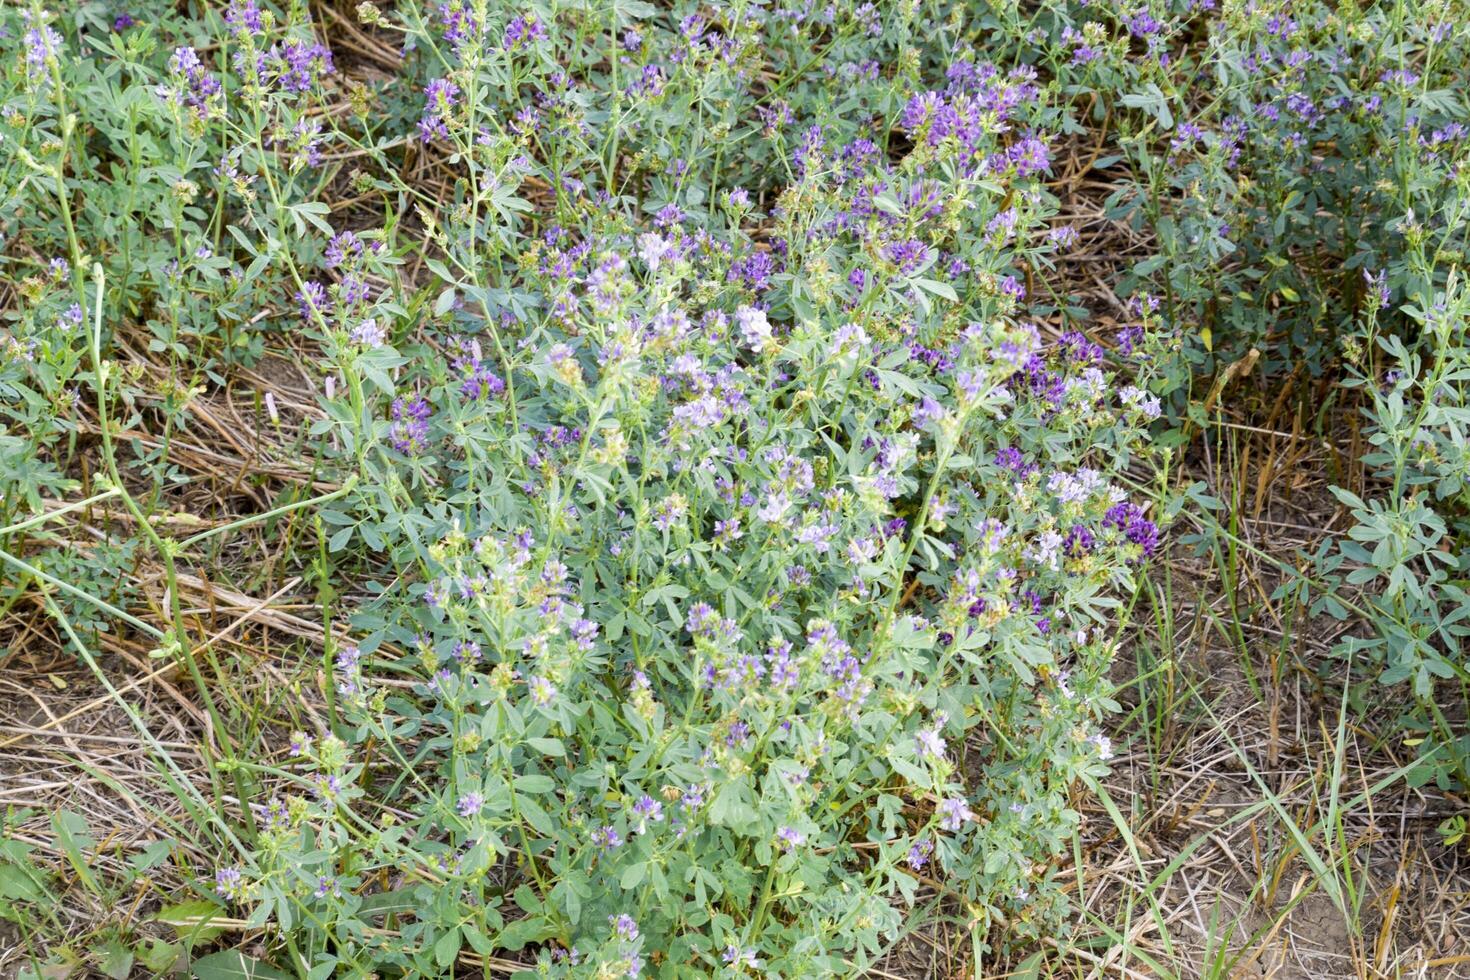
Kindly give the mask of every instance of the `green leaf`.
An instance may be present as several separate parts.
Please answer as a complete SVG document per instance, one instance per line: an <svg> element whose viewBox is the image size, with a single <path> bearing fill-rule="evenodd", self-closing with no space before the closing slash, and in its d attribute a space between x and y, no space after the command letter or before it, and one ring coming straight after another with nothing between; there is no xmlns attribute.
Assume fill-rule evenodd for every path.
<svg viewBox="0 0 1470 980"><path fill-rule="evenodd" d="M1038 952L1028 957L1017 965L1010 973L1011 980L1040 980L1040 968L1044 953Z"/></svg>
<svg viewBox="0 0 1470 980"><path fill-rule="evenodd" d="M130 948L114 937L103 943L96 951L99 955L98 968L102 973L113 980L125 980L131 974L134 963L134 954Z"/></svg>
<svg viewBox="0 0 1470 980"><path fill-rule="evenodd" d="M510 923L499 933L498 945L505 949L519 950L529 943L542 941L556 935L556 928L543 917L535 915Z"/></svg>
<svg viewBox="0 0 1470 980"><path fill-rule="evenodd" d="M731 828L751 837L756 831L757 815L749 799L749 791L744 778L732 780L724 785L715 796L710 809L710 817L714 822Z"/></svg>
<svg viewBox="0 0 1470 980"><path fill-rule="evenodd" d="M0 864L0 898L12 900L37 901L43 897L44 893L36 878L37 872L29 868L7 863Z"/></svg>
<svg viewBox="0 0 1470 980"><path fill-rule="evenodd" d="M236 950L226 950L207 955L193 962L189 970L196 980L291 980L289 974Z"/></svg>
<svg viewBox="0 0 1470 980"><path fill-rule="evenodd" d="M199 943L207 942L218 936L222 930L210 925L213 918L225 918L223 910L213 902L203 898L166 907L155 916L153 920L171 926L180 937Z"/></svg>
<svg viewBox="0 0 1470 980"><path fill-rule="evenodd" d="M893 216L902 217L904 213L903 208L892 194L886 191L873 196L872 203L880 210Z"/></svg>
<svg viewBox="0 0 1470 980"><path fill-rule="evenodd" d="M557 825L540 805L532 797L528 796L517 800L517 806L521 815L532 828L545 837L550 838L556 838L558 831Z"/></svg>
<svg viewBox="0 0 1470 980"><path fill-rule="evenodd" d="M959 303L959 297L953 287L946 283L926 278L914 279L915 285L924 290L954 303Z"/></svg>
<svg viewBox="0 0 1470 980"><path fill-rule="evenodd" d="M456 927L447 932L434 943L434 955L436 963L441 967L446 967L453 963L457 957L461 946L461 937L459 929Z"/></svg>
<svg viewBox="0 0 1470 980"><path fill-rule="evenodd" d="M526 774L516 778L513 784L516 790L524 793L535 794L543 794L551 792L555 787L555 782L548 776L541 774Z"/></svg>
<svg viewBox="0 0 1470 980"><path fill-rule="evenodd" d="M401 914L415 911L421 904L414 895L415 889L404 888L369 895L362 899L358 914L365 918Z"/></svg>
<svg viewBox="0 0 1470 980"><path fill-rule="evenodd" d="M564 745L560 739L544 737L533 737L526 740L527 744L543 755L557 757L565 757L566 753Z"/></svg>
<svg viewBox="0 0 1470 980"><path fill-rule="evenodd" d="M151 941L147 947L138 951L138 960L143 966L154 973L161 973L170 972L178 961L183 951L182 945L175 943L171 943L156 938Z"/></svg>
<svg viewBox="0 0 1470 980"><path fill-rule="evenodd" d="M89 836L86 821L81 815L69 810L62 810L52 816L52 825L56 835L56 842L80 879L93 894L100 894L102 889L90 870L91 860L82 850L91 850L95 845Z"/></svg>

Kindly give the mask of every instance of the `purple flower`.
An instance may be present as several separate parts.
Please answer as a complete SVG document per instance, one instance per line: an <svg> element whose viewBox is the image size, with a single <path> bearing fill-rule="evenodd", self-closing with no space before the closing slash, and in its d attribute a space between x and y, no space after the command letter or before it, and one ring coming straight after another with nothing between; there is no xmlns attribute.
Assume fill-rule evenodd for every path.
<svg viewBox="0 0 1470 980"><path fill-rule="evenodd" d="M213 103L222 90L221 82L205 69L195 49L191 47L177 47L169 61L169 70L176 87L170 95L195 110L200 119L207 119L212 111Z"/></svg>
<svg viewBox="0 0 1470 980"><path fill-rule="evenodd" d="M429 434L429 420L432 415L432 410L427 400L420 395L410 400L399 398L394 400L391 411L394 424L389 434L395 450L408 455L418 454L426 447Z"/></svg>
<svg viewBox="0 0 1470 980"><path fill-rule="evenodd" d="M727 748L747 747L751 738L751 729L747 722L737 720L730 725L724 741Z"/></svg>
<svg viewBox="0 0 1470 980"><path fill-rule="evenodd" d="M504 31L502 45L504 50L511 51L539 40L544 40L549 36L545 25L536 19L523 16L517 16L508 23Z"/></svg>
<svg viewBox="0 0 1470 980"><path fill-rule="evenodd" d="M1073 525L1065 537L1062 544L1062 553L1069 558L1080 558L1090 553L1095 545L1095 537L1092 531L1081 525Z"/></svg>
<svg viewBox="0 0 1470 980"><path fill-rule="evenodd" d="M1080 332L1074 331L1068 331L1060 337L1060 345L1065 353L1069 363L1085 366L1101 364L1104 356L1104 352L1100 345L1090 340Z"/></svg>
<svg viewBox="0 0 1470 980"><path fill-rule="evenodd" d="M914 239L901 242L891 243L883 248L883 257L898 266L901 273L910 275L918 271L929 262L930 250L923 242Z"/></svg>
<svg viewBox="0 0 1470 980"><path fill-rule="evenodd" d="M228 7L224 16L224 20L232 35L238 38L243 34L260 34L264 29L260 10L256 0L234 0Z"/></svg>
<svg viewBox="0 0 1470 980"><path fill-rule="evenodd" d="M771 651L766 656L770 665L769 674L770 684L779 690L791 690L799 683L800 668L793 660L791 655L792 645L788 641L780 640L772 642Z"/></svg>
<svg viewBox="0 0 1470 980"><path fill-rule="evenodd" d="M1118 352L1126 357L1133 355L1138 345L1144 340L1144 331L1142 327L1134 326L1130 326L1119 329L1117 336Z"/></svg>
<svg viewBox="0 0 1470 980"><path fill-rule="evenodd" d="M352 231L343 231L333 236L329 241L323 255L325 264L329 268L335 268L351 260L361 257L364 253L364 245L360 238Z"/></svg>
<svg viewBox="0 0 1470 980"><path fill-rule="evenodd" d="M467 0L447 0L439 5L438 11L444 30L444 38L457 53L480 34L480 24L474 17L471 3Z"/></svg>
<svg viewBox="0 0 1470 980"><path fill-rule="evenodd" d="M585 651L592 649L599 629L598 624L585 618L579 618L570 625L569 630L578 648Z"/></svg>
<svg viewBox="0 0 1470 980"><path fill-rule="evenodd" d="M1016 168L1017 176L1028 177L1048 170L1050 166L1050 151L1045 143L1033 137L1028 137L1009 148L1006 153L1006 161Z"/></svg>
<svg viewBox="0 0 1470 980"><path fill-rule="evenodd" d="M308 281L303 284L303 289L296 296L301 319L307 325L329 324L330 321L326 315L329 305L327 290L320 282Z"/></svg>
<svg viewBox="0 0 1470 980"><path fill-rule="evenodd" d="M452 363L453 368L460 373L463 379L459 388L461 395L468 400L479 400L500 395L505 389L505 382L484 363L480 355L477 341L466 342L461 340L460 348L464 355L455 359Z"/></svg>
<svg viewBox="0 0 1470 980"><path fill-rule="evenodd" d="M911 135L917 133L925 126L939 120L948 107L942 95L938 92L931 91L911 96L907 101L901 114L899 126ZM937 145L949 131L941 124L937 129L937 133L931 131L930 138L931 144Z"/></svg>
<svg viewBox="0 0 1470 980"><path fill-rule="evenodd" d="M630 96L646 95L651 98L659 96L663 93L666 83L666 78L664 70L660 65L650 64L644 66L639 76L626 90L626 94Z"/></svg>
<svg viewBox="0 0 1470 980"><path fill-rule="evenodd" d="M1139 546L1145 556L1151 556L1157 549L1159 541L1159 531L1154 523L1144 517L1142 509L1135 504L1125 501L1116 504L1107 511L1104 517L1104 526L1116 529L1122 532L1128 541Z"/></svg>
<svg viewBox="0 0 1470 980"><path fill-rule="evenodd" d="M928 428L938 423L942 423L949 415L948 409L930 395L924 395L919 406L913 411L912 420L915 427L921 429Z"/></svg>
<svg viewBox="0 0 1470 980"><path fill-rule="evenodd" d="M215 889L217 893L228 900L234 901L240 899L245 893L245 881L242 873L238 868L230 867L217 869L215 877Z"/></svg>
<svg viewBox="0 0 1470 980"><path fill-rule="evenodd" d="M775 271L774 261L768 252L756 250L731 264L727 279L732 282L740 281L753 292L763 292L771 287L770 277Z"/></svg>
<svg viewBox="0 0 1470 980"><path fill-rule="evenodd" d="M644 832L649 824L661 822L663 818L663 807L662 803L645 794L632 806L632 814L637 827L637 832Z"/></svg>
<svg viewBox="0 0 1470 980"><path fill-rule="evenodd" d="M430 142L434 137L447 138L448 132L446 122L452 110L457 103L460 90L454 82L446 78L433 79L425 88L425 107L424 114L419 124L420 135L424 142Z"/></svg>
<svg viewBox="0 0 1470 980"><path fill-rule="evenodd" d="M925 837L914 842L908 851L907 862L912 869L916 871L922 870L927 864L934 849L934 843Z"/></svg>
<svg viewBox="0 0 1470 980"><path fill-rule="evenodd" d="M634 942L639 936L639 930L635 920L627 913L609 916L608 922L612 925L615 935L620 939L626 942Z"/></svg>
<svg viewBox="0 0 1470 980"><path fill-rule="evenodd" d="M1059 249L1068 249L1076 245L1080 237L1076 227L1069 225L1054 227L1049 231L1046 239Z"/></svg>
<svg viewBox="0 0 1470 980"><path fill-rule="evenodd" d="M994 464L1013 473L1019 479L1024 479L1039 470L1037 465L1029 463L1019 449L1012 447L1004 447L996 452L993 458Z"/></svg>
<svg viewBox="0 0 1470 980"><path fill-rule="evenodd" d="M479 792L471 792L461 796L457 803L457 811L462 817L469 818L478 814L484 806L484 798Z"/></svg>
<svg viewBox="0 0 1470 980"><path fill-rule="evenodd" d="M272 48L270 53L273 71L282 88L289 92L300 93L308 92L321 78L334 72L333 56L330 50L321 44L289 40Z"/></svg>
<svg viewBox="0 0 1470 980"><path fill-rule="evenodd" d="M1141 413L1146 419L1151 421L1159 418L1162 413L1162 406L1159 398L1133 385L1127 385L1118 391L1120 401L1126 406Z"/></svg>

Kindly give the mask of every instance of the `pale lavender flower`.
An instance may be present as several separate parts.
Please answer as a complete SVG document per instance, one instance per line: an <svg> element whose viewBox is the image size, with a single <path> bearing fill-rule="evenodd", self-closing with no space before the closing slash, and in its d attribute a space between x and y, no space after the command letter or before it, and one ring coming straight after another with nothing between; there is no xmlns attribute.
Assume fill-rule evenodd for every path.
<svg viewBox="0 0 1470 980"><path fill-rule="evenodd" d="M758 969L762 963L757 957L757 950L753 948L744 948L735 944L731 944L726 947L722 957L724 963L738 969L747 968Z"/></svg>
<svg viewBox="0 0 1470 980"><path fill-rule="evenodd" d="M1160 399L1133 385L1128 385L1119 390L1119 398L1125 406L1141 413L1146 419L1151 421L1160 417L1162 411Z"/></svg>
<svg viewBox="0 0 1470 980"><path fill-rule="evenodd" d="M37 25L27 31L24 38L26 49L26 68L34 75L39 75L47 70L48 65L56 58L63 43L61 35L49 25Z"/></svg>
<svg viewBox="0 0 1470 980"><path fill-rule="evenodd" d="M350 341L366 348L374 348L382 346L386 341L386 333L383 327L373 318L367 318L358 323L350 332Z"/></svg>
<svg viewBox="0 0 1470 980"><path fill-rule="evenodd" d="M806 844L807 838L804 833L789 826L781 826L777 831L776 836L778 841L787 853Z"/></svg>
<svg viewBox="0 0 1470 980"><path fill-rule="evenodd" d="M952 832L960 830L964 822L976 819L975 815L963 797L947 797L939 803L939 812L941 817L940 824L943 829Z"/></svg>
<svg viewBox="0 0 1470 980"><path fill-rule="evenodd" d="M62 331L69 332L80 327L84 320L84 312L79 304L73 303L58 317L57 326Z"/></svg>
<svg viewBox="0 0 1470 980"><path fill-rule="evenodd" d="M944 757L947 747L945 739L940 735L939 726L919 730L916 735L919 754L924 757L937 760Z"/></svg>
<svg viewBox="0 0 1470 980"><path fill-rule="evenodd" d="M1386 270L1380 270L1376 275L1365 268L1362 273L1366 284L1371 291L1376 302L1377 308L1382 309L1389 305L1391 293L1386 278Z"/></svg>
<svg viewBox="0 0 1470 980"><path fill-rule="evenodd" d="M553 703L558 693L556 686L545 677L535 676L527 683L532 703L538 707L548 707Z"/></svg>

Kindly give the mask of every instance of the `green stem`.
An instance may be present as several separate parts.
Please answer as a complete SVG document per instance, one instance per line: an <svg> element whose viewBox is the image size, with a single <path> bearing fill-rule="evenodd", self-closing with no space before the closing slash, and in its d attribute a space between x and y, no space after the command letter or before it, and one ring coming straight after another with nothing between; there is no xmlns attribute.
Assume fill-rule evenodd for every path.
<svg viewBox="0 0 1470 980"><path fill-rule="evenodd" d="M116 488L111 488L80 501L69 504L55 510L46 512L21 522L0 528L0 535L5 535L40 525L60 516L118 495L121 491Z"/></svg>
<svg viewBox="0 0 1470 980"><path fill-rule="evenodd" d="M118 469L107 405L107 381L109 373L100 356L105 276L101 263L93 263L93 276L96 288L96 298L89 349L94 374L98 419L103 447L103 459L112 485L119 493L126 507L164 563L168 606L167 614L171 622L171 638L203 701L222 749L225 761L233 763L233 751L223 718L189 645L180 602L175 558L178 548L176 543L161 538L127 489ZM254 819L247 802L252 795L238 766L231 764L232 780L250 836L254 837ZM208 740L201 740L201 753L208 769L217 800L223 799L220 789L220 768ZM69 203L62 200L62 214L69 214ZM219 668L208 652L218 674Z"/></svg>

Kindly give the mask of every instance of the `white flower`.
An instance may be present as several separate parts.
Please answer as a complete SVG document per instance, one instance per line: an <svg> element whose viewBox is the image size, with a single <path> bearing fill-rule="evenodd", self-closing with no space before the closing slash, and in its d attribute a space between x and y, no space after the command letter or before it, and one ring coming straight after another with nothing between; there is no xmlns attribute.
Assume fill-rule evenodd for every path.
<svg viewBox="0 0 1470 980"><path fill-rule="evenodd" d="M1111 759L1114 754L1112 744L1110 739L1107 735L1100 733L1095 733L1087 737L1086 742L1096 748L1099 758L1104 761Z"/></svg>
<svg viewBox="0 0 1470 980"><path fill-rule="evenodd" d="M743 343L753 351L760 352L772 341L773 336L771 326L764 311L753 307L743 306L736 311L736 319L739 326Z"/></svg>
<svg viewBox="0 0 1470 980"><path fill-rule="evenodd" d="M661 235L649 232L638 237L639 254L650 272L656 272L671 250L669 245Z"/></svg>

